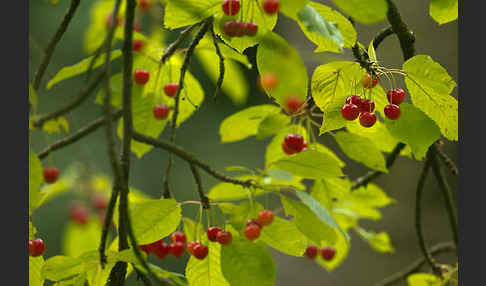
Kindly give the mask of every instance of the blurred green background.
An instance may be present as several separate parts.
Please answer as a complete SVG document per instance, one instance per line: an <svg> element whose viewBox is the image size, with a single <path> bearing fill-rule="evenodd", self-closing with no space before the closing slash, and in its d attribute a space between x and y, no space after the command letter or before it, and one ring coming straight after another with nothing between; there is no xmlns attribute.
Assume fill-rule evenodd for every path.
<svg viewBox="0 0 486 286"><path fill-rule="evenodd" d="M414 225L414 201L416 184L422 164L401 156L391 169L389 175L380 177L375 182L398 202L382 209L383 217L382 221L362 221L361 225L369 230L389 232L394 248L395 254L380 254L374 251L353 232L349 257L334 272L328 272L317 264L302 258L296 258L271 250L277 267L277 285L323 285L334 286L357 285L371 285L403 267L420 256ZM221 144L218 132L220 124L225 117L245 107L235 106L225 95L210 101L214 86L202 72L195 60L191 66L206 92L207 99L197 112L181 126L177 134L177 143L218 169L223 170L225 166L236 165L258 168L263 168L265 147L269 140L259 141L253 138L231 144ZM417 53L429 55L447 69L454 80L458 83L458 28L457 21L440 26L428 15L428 1L411 0L407 1L396 1L403 18L415 33ZM29 2L29 19L30 59L29 74L31 80L40 61L43 49L59 24L69 4L69 0L62 0L58 6L52 7L43 1L33 0ZM77 143L53 153L51 160L62 171L74 162L82 162L89 172L112 175L108 160L104 130L102 128ZM75 192L69 192L49 202L36 211L33 218L34 223L47 246L46 258L60 254L62 233L68 221L68 206L76 196ZM84 33L89 23L89 9L96 0L84 0L81 4L73 21L57 48L44 78L43 86L61 67L74 64L87 56L82 50ZM130 177L131 186L155 197L160 196L164 171L167 163L167 153L160 150L152 150L138 161L133 155L132 171ZM441 194L435 181L428 179L424 199L424 225L427 245L452 240ZM276 30L298 49L308 68L309 77L317 66L336 58L353 59L349 50L342 55L313 53L314 46L303 34L297 24L281 15ZM57 109L75 96L84 85L81 75L57 85L48 92L43 88L38 92L39 100L38 113L44 113ZM197 199L192 177L186 163L177 159L170 184L178 200ZM67 116L72 131L100 116L102 107L93 103L93 96ZM385 66L399 68L403 60L397 38L391 36L383 42L377 51L378 57ZM353 179L368 171L364 166L351 161L340 151L331 136L323 135L318 140L333 149L347 164L344 171ZM247 79L252 88L246 106L268 102L267 97L259 91L255 84L257 74L254 68L246 73ZM382 29L388 26L385 21L374 25L357 25L358 40L365 45ZM48 142L52 143L62 135L51 135L47 137L37 131L32 133L32 149L38 153ZM162 262L152 261L172 271L184 273L185 259L167 259ZM457 143L445 142L444 150L457 163ZM205 191L218 182L214 179L203 174ZM446 172L456 197L457 191L457 178ZM446 254L439 257L441 262L455 263L454 255ZM184 215L193 218L197 207L184 207ZM246 52L254 64L255 49L250 49ZM138 285L133 274L128 285ZM160 19L159 10L154 9L153 16ZM120 61L113 65L114 70L120 70ZM151 28L144 20L144 31ZM332 6L331 1L317 1ZM452 94L457 97L457 87ZM403 282L396 285L407 285Z"/></svg>

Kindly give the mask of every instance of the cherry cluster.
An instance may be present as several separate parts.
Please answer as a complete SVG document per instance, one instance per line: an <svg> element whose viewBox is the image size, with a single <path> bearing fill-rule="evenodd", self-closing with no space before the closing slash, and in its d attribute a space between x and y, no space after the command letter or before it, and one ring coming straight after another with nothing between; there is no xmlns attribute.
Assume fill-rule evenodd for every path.
<svg viewBox="0 0 486 286"><path fill-rule="evenodd" d="M68 209L69 217L72 221L78 224L82 225L86 224L88 220L90 215L90 211L88 207L84 203L80 202L75 202L70 205ZM99 194L94 194L90 196L91 203L91 207L98 213L101 224L105 223L104 222L106 213L106 209L108 205L108 201L106 196L98 193Z"/></svg>
<svg viewBox="0 0 486 286"><path fill-rule="evenodd" d="M331 247L323 247L320 251L321 256L324 260L329 261L333 259L336 253L335 249ZM317 246L313 245L308 245L304 254L307 258L314 260L318 254L319 250Z"/></svg>
<svg viewBox="0 0 486 286"><path fill-rule="evenodd" d="M250 219L246 222L245 235L246 236L248 240L252 241L256 239L260 236L261 229L263 226L267 226L271 224L273 222L274 216L273 212L270 210L263 210L258 213L258 218L256 219Z"/></svg>
<svg viewBox="0 0 486 286"><path fill-rule="evenodd" d="M368 99L362 99L360 96L354 95L346 98L346 103L342 106L341 111L342 116L347 120L351 121L356 119L356 118L360 117L360 124L364 127L370 127L374 125L376 121L376 116L373 112L375 108L375 103Z"/></svg>
<svg viewBox="0 0 486 286"><path fill-rule="evenodd" d="M147 255L154 254L157 258L162 259L166 258L169 254L177 258L181 257L184 254L185 250L186 237L184 233L180 232L175 232L171 234L170 239L171 243L169 244L166 243L161 239L152 243L138 246L143 250Z"/></svg>
<svg viewBox="0 0 486 286"><path fill-rule="evenodd" d="M254 36L257 34L258 30L258 25L254 23L248 22L244 22L235 20L231 20L224 23L223 28L223 32L229 37L242 37L246 35L249 36Z"/></svg>
<svg viewBox="0 0 486 286"><path fill-rule="evenodd" d="M298 134L288 134L282 143L282 148L285 153L289 155L297 153L299 153L307 148L307 143L304 139L302 135Z"/></svg>
<svg viewBox="0 0 486 286"><path fill-rule="evenodd" d="M45 251L45 244L43 240L39 238L35 238L37 239L30 240L28 241L29 249L29 256L33 257L37 257L43 255Z"/></svg>

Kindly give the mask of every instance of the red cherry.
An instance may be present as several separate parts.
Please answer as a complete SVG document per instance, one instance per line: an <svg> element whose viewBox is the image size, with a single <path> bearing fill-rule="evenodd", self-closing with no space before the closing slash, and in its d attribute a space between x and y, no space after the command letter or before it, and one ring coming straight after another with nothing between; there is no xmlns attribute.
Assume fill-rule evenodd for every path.
<svg viewBox="0 0 486 286"><path fill-rule="evenodd" d="M255 224L250 224L252 225L248 225L245 230L245 236L246 236L248 240L252 241L258 238L260 234L261 228L259 225Z"/></svg>
<svg viewBox="0 0 486 286"><path fill-rule="evenodd" d="M139 40L134 40L133 43L133 51L138 52L140 52L144 44L144 42Z"/></svg>
<svg viewBox="0 0 486 286"><path fill-rule="evenodd" d="M221 231L217 233L216 239L220 244L225 245L230 244L232 240L232 236L231 232Z"/></svg>
<svg viewBox="0 0 486 286"><path fill-rule="evenodd" d="M149 247L149 245L139 245L139 248L143 251L148 255L151 253Z"/></svg>
<svg viewBox="0 0 486 286"><path fill-rule="evenodd" d="M297 151L288 147L285 143L285 141L283 141L282 144L282 148L285 153L289 155L297 153Z"/></svg>
<svg viewBox="0 0 486 286"><path fill-rule="evenodd" d="M390 104L386 106L385 105L384 112L385 114L387 118L388 118L391 120L395 120L399 118L401 114L401 111L399 106L395 104Z"/></svg>
<svg viewBox="0 0 486 286"><path fill-rule="evenodd" d="M367 72L366 74L364 74L360 82L363 87L366 88L371 88L375 87L378 82L378 77L374 76L372 81L370 80L370 76Z"/></svg>
<svg viewBox="0 0 486 286"><path fill-rule="evenodd" d="M354 95L353 96L347 97L346 102L348 104L354 104L358 106L359 108L361 105L362 101L360 96Z"/></svg>
<svg viewBox="0 0 486 286"><path fill-rule="evenodd" d="M273 222L274 216L273 212L270 210L263 210L259 212L258 217L258 221L261 226L265 226L269 225Z"/></svg>
<svg viewBox="0 0 486 286"><path fill-rule="evenodd" d="M178 83L171 83L164 86L164 91L168 97L174 97L178 91L179 85Z"/></svg>
<svg viewBox="0 0 486 286"><path fill-rule="evenodd" d="M306 250L304 254L307 258L311 259L315 259L318 253L318 249L317 246L313 245L309 245L306 249Z"/></svg>
<svg viewBox="0 0 486 286"><path fill-rule="evenodd" d="M235 30L236 32L235 37L241 37L245 35L245 23L240 21L234 21L235 23Z"/></svg>
<svg viewBox="0 0 486 286"><path fill-rule="evenodd" d="M223 32L229 37L235 37L238 32L239 25L235 22L237 21L228 21L224 23L223 28Z"/></svg>
<svg viewBox="0 0 486 286"><path fill-rule="evenodd" d="M193 255L193 248L197 245L201 243L198 241L192 241L187 244L187 249L189 253Z"/></svg>
<svg viewBox="0 0 486 286"><path fill-rule="evenodd" d="M222 229L219 227L209 227L207 231L207 236L210 241L215 242L217 241L217 235Z"/></svg>
<svg viewBox="0 0 486 286"><path fill-rule="evenodd" d="M164 242L161 239L157 244L153 252L156 257L160 259L163 259L167 257L169 253L169 245Z"/></svg>
<svg viewBox="0 0 486 286"><path fill-rule="evenodd" d="M354 120L358 117L360 112L360 108L356 105L355 104L351 104L345 103L341 109L341 113L344 119L349 120Z"/></svg>
<svg viewBox="0 0 486 286"><path fill-rule="evenodd" d="M360 116L360 124L364 127L370 127L374 125L376 121L376 114L368 112L363 112Z"/></svg>
<svg viewBox="0 0 486 286"><path fill-rule="evenodd" d="M285 137L284 141L285 143L290 149L297 150L301 149L304 142L304 139L302 135L298 134L289 134Z"/></svg>
<svg viewBox="0 0 486 286"><path fill-rule="evenodd" d="M59 171L58 169L53 167L54 168L45 168L43 169L43 173L44 181L49 184L51 184L57 181L59 173Z"/></svg>
<svg viewBox="0 0 486 286"><path fill-rule="evenodd" d="M169 251L173 256L177 258L181 257L184 253L185 249L184 244L181 242L174 242L176 243L172 243L169 247Z"/></svg>
<svg viewBox="0 0 486 286"><path fill-rule="evenodd" d="M321 249L321 254L323 259L327 261L329 261L335 256L336 252L336 250L334 248L330 247L325 247Z"/></svg>
<svg viewBox="0 0 486 286"><path fill-rule="evenodd" d="M157 119L158 119L162 120L167 118L170 111L170 109L168 106L164 105L155 105L153 108L153 116Z"/></svg>
<svg viewBox="0 0 486 286"><path fill-rule="evenodd" d="M37 257L43 255L45 251L45 245L42 239L38 238L31 240L29 240L29 255L33 257Z"/></svg>
<svg viewBox="0 0 486 286"><path fill-rule="evenodd" d="M398 105L404 101L405 99L405 92L403 89L399 88L391 90L390 89L387 93L387 96L388 102L394 104Z"/></svg>
<svg viewBox="0 0 486 286"><path fill-rule="evenodd" d="M147 83L149 79L149 72L145 70L136 70L134 73L134 79L135 83L139 85L143 85Z"/></svg>
<svg viewBox="0 0 486 286"><path fill-rule="evenodd" d="M257 221L259 220L253 219L248 219L246 223L246 226L255 225L256 225L261 228L261 226L259 222Z"/></svg>
<svg viewBox="0 0 486 286"><path fill-rule="evenodd" d="M70 215L70 219L79 224L84 224L87 222L89 215L89 213L87 209L84 205L80 204L74 204L70 206L70 211L69 209Z"/></svg>
<svg viewBox="0 0 486 286"><path fill-rule="evenodd" d="M369 112L373 112L375 108L375 104L374 101L370 101L369 99L362 99L361 101L360 108L361 112L365 112L365 111Z"/></svg>
<svg viewBox="0 0 486 286"><path fill-rule="evenodd" d="M202 260L203 259L208 255L208 247L202 244L196 244L193 249L193 253L194 257L195 257Z"/></svg>
<svg viewBox="0 0 486 286"><path fill-rule="evenodd" d="M170 238L171 243L180 242L184 244L186 243L186 237L184 233L180 232L176 232L172 233L172 234Z"/></svg>
<svg viewBox="0 0 486 286"><path fill-rule="evenodd" d="M286 104L287 109L290 113L294 113L298 111L302 104L302 101L298 98L294 96L290 96L287 100L285 106Z"/></svg>
<svg viewBox="0 0 486 286"><path fill-rule="evenodd" d="M258 29L258 25L254 23L248 22L244 24L244 33L249 36L255 36L257 33Z"/></svg>
<svg viewBox="0 0 486 286"><path fill-rule="evenodd" d="M101 211L105 210L107 208L108 202L106 196L99 194L97 194L93 196L92 200L92 204L95 209Z"/></svg>
<svg viewBox="0 0 486 286"><path fill-rule="evenodd" d="M240 8L240 4L239 0L224 0L222 5L222 9L224 13L224 14L232 16L235 15L239 12Z"/></svg>
<svg viewBox="0 0 486 286"><path fill-rule="evenodd" d="M139 6L138 6L141 10L145 10L149 8L148 7L150 6L150 1L148 0L139 0L139 4L138 2Z"/></svg>
<svg viewBox="0 0 486 286"><path fill-rule="evenodd" d="M277 0L265 0L263 3L263 7L264 11L268 14L273 14L277 12L278 12L279 6L279 1Z"/></svg>
<svg viewBox="0 0 486 286"><path fill-rule="evenodd" d="M265 73L267 74L262 75L260 82L263 88L270 89L272 89L276 87L278 83L278 79L277 78L274 74L270 73Z"/></svg>

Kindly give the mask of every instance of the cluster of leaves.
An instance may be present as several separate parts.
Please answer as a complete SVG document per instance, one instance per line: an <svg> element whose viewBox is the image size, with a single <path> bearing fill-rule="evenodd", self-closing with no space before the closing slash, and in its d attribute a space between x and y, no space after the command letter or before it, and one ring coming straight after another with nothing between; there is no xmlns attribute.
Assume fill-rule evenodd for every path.
<svg viewBox="0 0 486 286"><path fill-rule="evenodd" d="M203 224L182 216L181 202L171 199L153 199L134 189L129 194L130 214L134 232L139 244L147 244L170 235L182 224L188 240L199 240L210 248L206 260L189 259L184 276L150 265L156 276L169 279L179 285L275 285L276 269L267 246L291 256L302 257L308 245L331 246L338 250L332 262L319 258L315 261L329 271L340 265L348 255L350 247L350 233L352 229L375 250L382 253L392 253L394 249L387 233L367 230L358 225L361 219L380 220L380 209L394 202L379 186L372 183L352 191L352 182L342 171L346 164L332 151L316 141L310 116L305 114L301 124L285 112L285 101L291 95L301 100L312 99L323 114L319 134L332 134L343 153L371 169L388 173L384 153L390 153L399 141L408 145L400 154L422 160L429 146L442 136L455 142L458 138L457 101L451 94L456 85L445 69L427 55L418 55L406 61L401 69L412 102L401 104L403 115L398 121L380 120L371 128L364 128L356 122L348 122L341 117L340 109L344 101L355 89L365 70L355 61L339 61L323 64L315 69L311 79L299 54L284 38L272 32L281 14L293 20L316 46L315 52L340 52L357 44L357 34L351 22L339 12L325 5L311 1L280 0L280 14L268 15L261 10L262 0L245 1L239 14L230 17L223 14L220 0L160 0L164 7L164 28L175 29L199 23L212 16L214 33L219 36L221 53L225 61L225 75L221 89L236 105L243 105L249 93L248 84L244 81L243 68L253 68L243 51L257 44L256 67L260 75L273 74L278 80L278 87L264 90L275 104L265 104L246 108L226 118L220 125L221 143L230 143L254 136L258 139L273 137L266 149L264 167L256 170L239 167L227 169L245 173L236 178L255 181L260 188L249 188L227 182L216 184L208 193L209 199L228 219L225 225L233 234L233 243L227 246L211 243L203 236ZM132 250L117 251L118 239L112 238L107 252L108 264L103 268L99 265L98 244L102 226L97 219L91 218L86 225L69 224L64 235L63 255L52 257L45 261L42 256L29 258L29 285L43 285L45 280L55 281L59 285L104 285L116 261L130 262L129 275L135 267L144 272ZM134 39L145 42L143 50L134 56L134 70L147 70L152 77L145 86L133 85L133 128L137 133L158 138L173 116L172 111L166 120L156 120L152 114L153 105L163 103L173 108L176 99L164 96L163 86L180 80L183 54L175 53L163 63L160 59L168 47L164 44L166 33L158 31L147 35L134 31ZM53 197L69 190L79 182L77 169L66 170L56 184L42 185L42 163L31 149L29 155L29 215ZM275 218L273 225L263 228L259 240L248 242L243 235L246 219L254 217L264 207L255 200L263 196L279 197L284 214ZM370 24L386 19L387 4L385 0L362 1L334 0L336 6L361 24ZM107 33L106 20L114 5L114 0L96 1L92 8L90 25L85 36L85 51L91 54L100 46ZM197 78L189 70L185 75L176 127L190 117L204 101L205 94ZM211 34L207 33L196 47L194 54L214 83L218 80L219 58ZM255 37L229 38L221 30L225 21L236 18L257 24L260 29ZM440 24L457 19L457 1L432 1L429 14ZM73 65L62 68L47 84L47 89L61 82L87 72L94 57L89 57ZM309 144L307 150L289 156L282 151L281 143L289 133L301 134ZM122 73L110 75L111 105L120 109L122 102ZM58 117L42 125L43 132L69 132L69 125L65 117ZM387 102L384 89L379 85L370 91L380 115ZM94 189L109 194L111 185L106 177L95 177L90 183ZM414 274L407 279L410 285L425 285L426 281L439 278L428 274ZM139 159L154 147L133 140L131 149ZM37 99L34 89L29 88L29 101L34 108L34 121ZM91 66L94 70L103 64L104 57L99 57ZM123 52L113 49L110 60L117 60ZM36 229L29 221L29 239L35 237ZM99 91L94 103L102 104L104 91ZM115 40L123 40L122 29L116 28ZM376 54L371 43L367 53L376 61ZM123 139L123 126L120 119L117 134ZM114 222L117 227L118 219L116 210Z"/></svg>

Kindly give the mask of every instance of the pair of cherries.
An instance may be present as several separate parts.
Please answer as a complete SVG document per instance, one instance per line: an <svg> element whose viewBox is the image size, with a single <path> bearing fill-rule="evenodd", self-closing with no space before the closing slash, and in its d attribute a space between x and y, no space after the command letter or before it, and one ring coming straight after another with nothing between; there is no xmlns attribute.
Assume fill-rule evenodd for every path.
<svg viewBox="0 0 486 286"><path fill-rule="evenodd" d="M347 98L345 103L341 109L341 113L344 119L351 121L356 119L360 116L360 124L364 127L370 127L374 125L376 121L376 116L373 112L375 108L375 103L371 100L362 98L359 96L355 95Z"/></svg>
<svg viewBox="0 0 486 286"><path fill-rule="evenodd" d="M386 106L385 105L384 112L386 116L386 117L392 120L395 120L399 118L401 114L401 111L399 106L405 99L405 92L404 90L400 88L396 88L396 89L389 90L387 93L387 97L388 101L390 104Z"/></svg>
<svg viewBox="0 0 486 286"><path fill-rule="evenodd" d="M220 243L222 245L226 245L231 243L232 241L232 236L231 232L224 231L222 228L218 227L209 227L207 231L207 236L209 241L216 242Z"/></svg>
<svg viewBox="0 0 486 286"><path fill-rule="evenodd" d="M282 148L285 153L289 155L297 153L299 153L307 148L307 143L304 139L302 135L298 134L288 134L282 143Z"/></svg>
<svg viewBox="0 0 486 286"><path fill-rule="evenodd" d="M152 252L158 259L164 259L170 254L175 257L178 258L184 254L185 250L186 237L184 233L180 232L176 232L171 234L170 238L171 244L166 243L161 239L152 243L138 246L149 256ZM198 255L198 259L200 257L204 258L207 254L207 247L201 244L202 250L203 251L199 250L195 253L201 254L200 253L204 254L204 248L206 248L206 255ZM193 248L192 250L194 253L196 249Z"/></svg>
<svg viewBox="0 0 486 286"><path fill-rule="evenodd" d="M249 36L254 36L257 34L258 30L258 25L254 23L248 22L244 22L235 20L232 20L225 22L223 26L223 32L229 37L242 37L246 35Z"/></svg>
<svg viewBox="0 0 486 286"><path fill-rule="evenodd" d="M245 234L248 240L252 241L256 239L260 236L261 229L263 226L267 226L271 224L273 222L274 216L273 212L270 210L263 210L258 213L258 218L256 219L248 219L246 223Z"/></svg>
<svg viewBox="0 0 486 286"><path fill-rule="evenodd" d="M153 114L154 118L161 120L163 120L167 118L169 114L170 110L170 107L164 104L158 104L160 105L155 105L153 108ZM171 98L175 96L179 88L179 84L177 83L171 83L164 86L164 91L168 97L172 97Z"/></svg>
<svg viewBox="0 0 486 286"><path fill-rule="evenodd" d="M329 261L333 259L336 253L335 249L331 247L323 247L320 251L321 255L324 260ZM317 246L313 245L309 245L306 249L305 253L303 254L308 258L314 260L318 254L319 250Z"/></svg>

